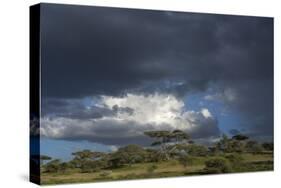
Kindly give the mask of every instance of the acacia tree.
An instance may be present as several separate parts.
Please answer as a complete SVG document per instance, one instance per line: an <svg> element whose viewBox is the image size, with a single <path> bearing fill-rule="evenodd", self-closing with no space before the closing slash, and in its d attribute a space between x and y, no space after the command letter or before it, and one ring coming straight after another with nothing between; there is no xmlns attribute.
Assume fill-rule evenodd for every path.
<svg viewBox="0 0 281 188"><path fill-rule="evenodd" d="M183 141L184 140L188 140L190 138L188 134L183 131L179 130L174 130L171 134L170 136L175 139L176 144L177 144Z"/></svg>
<svg viewBox="0 0 281 188"><path fill-rule="evenodd" d="M274 147L273 143L271 142L266 142L262 144L262 147L267 151L273 151Z"/></svg>
<svg viewBox="0 0 281 188"><path fill-rule="evenodd" d="M186 144L182 145L183 141L185 141L189 140L188 143L192 145L194 142L190 140L189 141L190 137L187 133L183 132L185 131L177 130L172 131L174 132L171 132L170 138L171 137L173 142L175 142L175 146L174 144L169 151L169 153L171 153L178 149L183 148L185 148L185 149L182 150L186 150L186 145L187 146Z"/></svg>
<svg viewBox="0 0 281 188"><path fill-rule="evenodd" d="M167 145L166 145L171 139L171 135L169 131L147 131L149 132L144 132L144 134L152 138L157 139L150 145L155 146L159 145L160 148L159 153L161 155L163 155L166 160L169 160L169 156L167 152Z"/></svg>
<svg viewBox="0 0 281 188"><path fill-rule="evenodd" d="M40 165L43 165L44 163L44 161L48 161L52 159L52 158L46 155L40 155Z"/></svg>
<svg viewBox="0 0 281 188"><path fill-rule="evenodd" d="M124 147L119 148L118 151L113 154L113 156L116 155L114 156L118 155L122 157L125 163L130 165L134 163L137 163L145 161L148 154L146 150L144 150L141 146L133 144L131 144Z"/></svg>
<svg viewBox="0 0 281 188"><path fill-rule="evenodd" d="M60 166L61 162L59 159L54 159L56 160L53 160L49 162L45 165L44 164L45 170L45 172L49 172L51 173L58 172L60 170Z"/></svg>
<svg viewBox="0 0 281 188"><path fill-rule="evenodd" d="M246 151L252 153L257 154L261 152L262 152L263 149L261 145L256 141L253 141L251 140L247 142L245 146Z"/></svg>
<svg viewBox="0 0 281 188"><path fill-rule="evenodd" d="M229 144L230 140L227 136L228 135L223 134L221 138L217 144L216 145L216 149L220 151L227 152L229 148Z"/></svg>
<svg viewBox="0 0 281 188"><path fill-rule="evenodd" d="M240 134L233 136L231 139L226 136L228 135L223 134L221 139L220 140L216 145L216 148L221 151L224 152L230 153L233 152L242 152L244 151L245 141L249 139L247 136Z"/></svg>
<svg viewBox="0 0 281 188"><path fill-rule="evenodd" d="M91 159L92 157L92 152L89 150L85 150L81 151L78 151L71 154L75 156L73 157L80 160Z"/></svg>
<svg viewBox="0 0 281 188"><path fill-rule="evenodd" d="M106 154L102 152L98 152L87 150L84 150L80 151L72 153L72 154L74 157L74 158L71 162L72 165L74 165L74 167L79 168L87 166L89 166L90 163L95 161L95 165L98 164L96 161L101 160L100 162L103 162L104 159L106 159L107 154ZM94 166L93 164L92 166Z"/></svg>
<svg viewBox="0 0 281 188"><path fill-rule="evenodd" d="M249 139L250 138L246 136L241 134L239 134L232 137L233 140L241 141L244 141Z"/></svg>
<svg viewBox="0 0 281 188"><path fill-rule="evenodd" d="M233 135L231 145L234 152L239 152L239 153L244 151L245 150L246 140L247 140L250 138L246 136L241 134L239 134L234 136Z"/></svg>
<svg viewBox="0 0 281 188"><path fill-rule="evenodd" d="M159 152L160 155L164 157L165 160L169 160L170 158L169 153L176 148L176 147L169 149L168 148L168 143L174 142L177 144L182 141L185 140L189 139L189 136L184 132L180 130L175 130L171 132L169 131L152 131L144 132L144 134L150 137L155 139L157 141L155 141L150 145L155 146L157 146L158 145L160 149Z"/></svg>

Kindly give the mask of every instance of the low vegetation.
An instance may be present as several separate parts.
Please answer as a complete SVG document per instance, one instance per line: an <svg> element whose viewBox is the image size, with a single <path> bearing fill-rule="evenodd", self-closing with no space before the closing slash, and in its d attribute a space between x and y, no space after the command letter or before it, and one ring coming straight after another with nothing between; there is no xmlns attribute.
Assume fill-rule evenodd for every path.
<svg viewBox="0 0 281 188"><path fill-rule="evenodd" d="M261 171L273 170L273 143L260 143L253 140L244 135L239 134L229 138L225 135L216 143L209 147L191 141L189 135L179 129L172 131L152 131L143 133L155 140L150 147L146 148L138 145L129 145L119 148L116 152L106 153L87 150L79 151L72 153L73 159L67 162L60 161L59 159L53 159L48 156L41 156L41 169L42 175L41 184L47 184L69 183L80 182L92 182L113 180L134 179L150 178L169 177L192 175L227 173Z"/></svg>

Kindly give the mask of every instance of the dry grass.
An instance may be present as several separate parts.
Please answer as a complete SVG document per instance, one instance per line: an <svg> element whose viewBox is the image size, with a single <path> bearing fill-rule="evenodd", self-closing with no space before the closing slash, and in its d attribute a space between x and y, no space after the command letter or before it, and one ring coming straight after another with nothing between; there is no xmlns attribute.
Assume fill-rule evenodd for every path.
<svg viewBox="0 0 281 188"><path fill-rule="evenodd" d="M167 161L155 163L144 163L134 164L130 166L125 166L121 168L116 169L112 169L108 175L104 176L101 175L101 172L89 173L80 173L79 170L75 170L69 171L63 174L61 173L43 173L41 177L41 184L52 184L73 183L90 182L109 181L131 179L158 178L163 177L171 177L189 175L201 175L205 166L204 161L213 157L198 157L196 163L185 168L176 160ZM251 154L243 154L244 162L250 162L273 161L273 157L272 154L259 154L255 155ZM152 172L148 172L148 168L152 165L156 165L158 167ZM244 171L251 171L250 169ZM267 169L271 169L270 167Z"/></svg>

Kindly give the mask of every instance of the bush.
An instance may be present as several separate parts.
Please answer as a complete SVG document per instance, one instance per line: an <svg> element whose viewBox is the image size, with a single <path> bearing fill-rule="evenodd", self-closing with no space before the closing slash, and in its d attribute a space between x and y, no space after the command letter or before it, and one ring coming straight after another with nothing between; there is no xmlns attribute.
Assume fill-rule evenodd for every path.
<svg viewBox="0 0 281 188"><path fill-rule="evenodd" d="M244 161L244 159L240 154L236 153L228 155L226 157L229 161L230 162L235 165L240 164Z"/></svg>
<svg viewBox="0 0 281 188"><path fill-rule="evenodd" d="M189 155L194 156L203 156L203 157L208 155L208 150L205 146L201 145L197 145L193 144L192 145L188 145L187 148L188 151L187 151Z"/></svg>
<svg viewBox="0 0 281 188"><path fill-rule="evenodd" d="M113 158L119 158L123 160L119 161L124 165L124 164L128 164L130 165L136 163L140 163L145 161L148 153L147 152L147 151L140 146L131 144L124 147L119 148L118 151L117 151L113 154L112 155Z"/></svg>
<svg viewBox="0 0 281 188"><path fill-rule="evenodd" d="M204 169L206 173L214 174L219 173L226 173L231 172L231 167L228 161L229 160L227 160L223 158L215 158L213 159L207 160L205 163L205 169Z"/></svg>
<svg viewBox="0 0 281 188"><path fill-rule="evenodd" d="M193 165L195 161L195 157L187 156L183 156L179 158L179 163L184 166L185 169L188 165Z"/></svg>
<svg viewBox="0 0 281 188"><path fill-rule="evenodd" d="M68 170L66 169L69 169L69 166L67 162L64 162L60 164L59 167L59 171L64 173Z"/></svg>
<svg viewBox="0 0 281 188"><path fill-rule="evenodd" d="M61 161L57 159L51 161L45 165L44 166L45 172L51 173L55 173L59 172L60 168Z"/></svg>
<svg viewBox="0 0 281 188"><path fill-rule="evenodd" d="M246 144L246 148L248 152L255 154L257 154L263 151L263 149L262 144L261 146L258 142L254 141L248 141Z"/></svg>
<svg viewBox="0 0 281 188"><path fill-rule="evenodd" d="M274 147L273 143L269 142L271 143L269 143L266 142L262 144L262 147L267 151L273 151Z"/></svg>
<svg viewBox="0 0 281 188"><path fill-rule="evenodd" d="M92 161L88 160L87 161L83 161L83 162L80 168L81 168L81 172L84 173L88 173L93 172L94 167Z"/></svg>
<svg viewBox="0 0 281 188"><path fill-rule="evenodd" d="M233 152L241 153L244 152L245 148L244 147L244 143L241 141L235 140L231 140L228 144L227 150L226 151L230 153Z"/></svg>
<svg viewBox="0 0 281 188"><path fill-rule="evenodd" d="M93 160L87 160L83 161L83 162L81 166L81 172L84 173L96 172L102 168L106 167L105 166L104 162L105 164L105 162L101 160L91 161Z"/></svg>
<svg viewBox="0 0 281 188"><path fill-rule="evenodd" d="M157 162L164 161L166 160L166 156L162 153L160 153L156 150L148 150L148 155L146 156L148 156L146 160L148 162Z"/></svg>

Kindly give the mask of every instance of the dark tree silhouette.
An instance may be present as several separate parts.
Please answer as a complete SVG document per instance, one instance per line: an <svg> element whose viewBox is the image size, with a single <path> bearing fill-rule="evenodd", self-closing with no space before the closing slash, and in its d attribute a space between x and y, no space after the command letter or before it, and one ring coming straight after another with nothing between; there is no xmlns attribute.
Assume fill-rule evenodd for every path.
<svg viewBox="0 0 281 188"><path fill-rule="evenodd" d="M40 155L40 165L43 165L44 163L44 161L48 161L52 159L52 158L46 155Z"/></svg>
<svg viewBox="0 0 281 188"><path fill-rule="evenodd" d="M250 138L246 136L241 134L239 134L232 137L233 140L242 141L249 139Z"/></svg>
<svg viewBox="0 0 281 188"><path fill-rule="evenodd" d="M157 139L150 145L155 146L159 145L160 149L159 152L160 156L165 156L163 157L165 160L169 160L170 158L170 154L174 149L175 151L176 147L174 147L170 149L169 148L167 144L168 143L175 142L176 145L184 140L190 139L189 138L188 134L183 131L179 130L175 130L171 132L169 131L152 131L144 132L144 134L152 138Z"/></svg>

